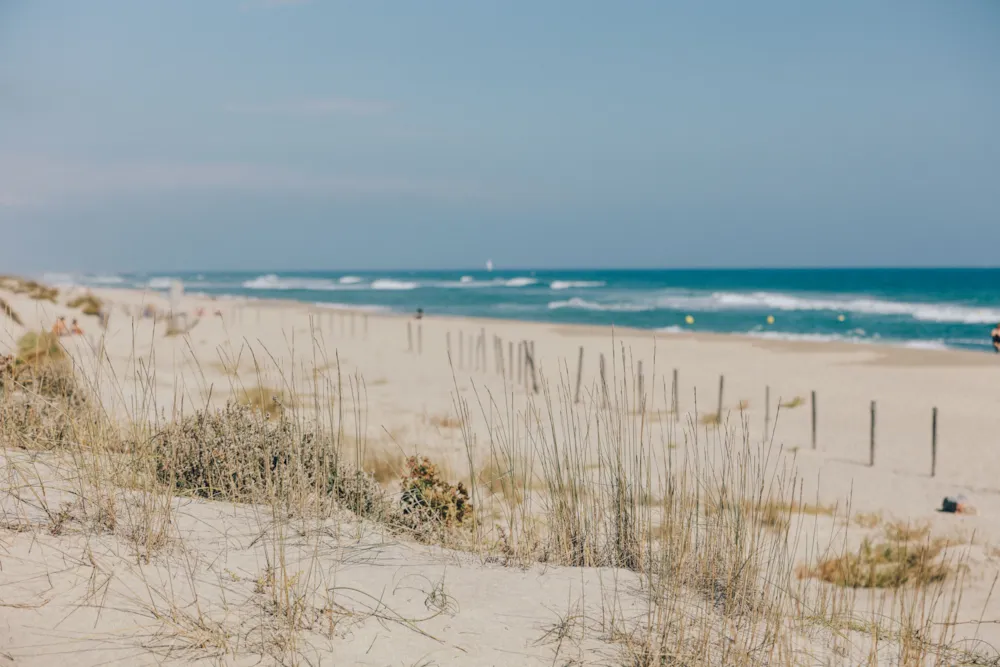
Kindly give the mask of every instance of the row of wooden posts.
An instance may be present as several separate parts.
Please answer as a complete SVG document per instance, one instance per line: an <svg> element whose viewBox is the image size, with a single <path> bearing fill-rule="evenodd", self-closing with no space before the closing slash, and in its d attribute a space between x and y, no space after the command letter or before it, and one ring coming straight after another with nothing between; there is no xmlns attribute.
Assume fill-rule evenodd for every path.
<svg viewBox="0 0 1000 667"><path fill-rule="evenodd" d="M310 314L311 323L319 332L327 331L331 334L335 334L335 324L339 324L339 335L355 338L357 333L357 325L358 314L353 312L340 313L329 311L315 311ZM241 327L244 323L247 309L252 309L255 317L255 324L260 325L262 316L262 308L258 306L241 305L234 307L233 321ZM361 313L360 317L362 326L362 337L367 339L369 330L367 313ZM286 310L278 307L276 315L283 320Z"/></svg>
<svg viewBox="0 0 1000 667"><path fill-rule="evenodd" d="M446 343L449 357L460 370L486 371L487 366L486 333L482 328L478 336L458 332L457 356L453 356L451 331L446 334ZM515 368L514 341L507 341L507 378L519 384L523 382L534 393L539 392L534 340L517 342L517 364ZM931 476L936 477L938 408L933 406L931 417ZM870 428L869 467L875 466L876 432L876 401L870 402ZM813 450L817 450L817 391L811 391L810 398L811 426L811 445ZM503 375L504 371L504 340L494 334L493 338L496 373ZM574 397L574 402L579 403L583 375L584 347L580 345L579 350ZM674 414L679 414L679 372L676 368L672 370L671 407ZM723 420L725 376L720 374L716 418L720 424ZM599 360L600 385L606 405L608 387L607 383L605 357L601 354ZM764 432L767 439L771 420L770 386L765 386L765 405ZM644 379L642 362L638 360L636 371L637 390L640 400L644 400ZM422 354L422 327L417 323L417 352ZM412 323L408 323L408 337L409 351L413 351Z"/></svg>

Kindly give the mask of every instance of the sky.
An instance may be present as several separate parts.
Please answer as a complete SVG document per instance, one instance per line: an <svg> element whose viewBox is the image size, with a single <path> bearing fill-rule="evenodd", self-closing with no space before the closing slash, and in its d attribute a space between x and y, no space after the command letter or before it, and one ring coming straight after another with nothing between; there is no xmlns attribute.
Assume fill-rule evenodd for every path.
<svg viewBox="0 0 1000 667"><path fill-rule="evenodd" d="M0 273L58 271L434 269L479 267L490 257L498 268L1000 265L1000 2L920 0L649 2L434 0L415 2L308 0L0 0Z"/></svg>

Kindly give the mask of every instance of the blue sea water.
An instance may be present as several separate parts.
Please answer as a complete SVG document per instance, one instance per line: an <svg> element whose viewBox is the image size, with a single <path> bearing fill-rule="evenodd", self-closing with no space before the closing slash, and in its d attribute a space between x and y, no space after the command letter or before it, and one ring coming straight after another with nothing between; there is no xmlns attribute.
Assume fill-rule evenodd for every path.
<svg viewBox="0 0 1000 667"><path fill-rule="evenodd" d="M94 286L134 287L167 290L170 280L183 279L187 292L295 300L337 307L360 307L406 312L422 307L426 313L630 327L671 331L683 330L717 332L776 338L897 344L917 347L991 350L989 332L1000 320L1000 269L791 269L783 270L593 270L400 272L290 272L133 274L50 277L59 281Z"/></svg>

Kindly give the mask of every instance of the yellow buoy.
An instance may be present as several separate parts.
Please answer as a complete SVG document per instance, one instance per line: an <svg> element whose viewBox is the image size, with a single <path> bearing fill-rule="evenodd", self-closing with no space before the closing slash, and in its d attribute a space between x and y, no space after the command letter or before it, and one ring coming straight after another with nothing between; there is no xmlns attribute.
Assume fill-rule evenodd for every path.
<svg viewBox="0 0 1000 667"><path fill-rule="evenodd" d="M694 323L694 319L692 315L687 315L685 319L685 322L689 325Z"/></svg>
<svg viewBox="0 0 1000 667"><path fill-rule="evenodd" d="M767 319L767 323L769 324L773 324L775 320L776 319L772 316L774 315L768 315Z"/></svg>
<svg viewBox="0 0 1000 667"><path fill-rule="evenodd" d="M839 314L837 319L839 320L837 321L843 322L845 321L845 317L843 314Z"/></svg>

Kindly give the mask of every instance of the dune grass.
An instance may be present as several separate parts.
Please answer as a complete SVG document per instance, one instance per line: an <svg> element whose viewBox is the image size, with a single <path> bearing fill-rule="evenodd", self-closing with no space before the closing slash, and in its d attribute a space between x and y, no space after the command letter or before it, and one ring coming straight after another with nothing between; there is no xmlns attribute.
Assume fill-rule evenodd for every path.
<svg viewBox="0 0 1000 667"><path fill-rule="evenodd" d="M103 302L93 294L88 293L74 298L67 303L67 307L81 310L83 315L92 316L97 316L101 313L103 306Z"/></svg>
<svg viewBox="0 0 1000 667"><path fill-rule="evenodd" d="M35 300L42 300L57 303L59 292L58 288L53 288L33 280L12 276L0 276L0 290L5 290L17 294L25 294Z"/></svg>
<svg viewBox="0 0 1000 667"><path fill-rule="evenodd" d="M12 321L19 326L23 326L23 322L19 315L5 299L0 298L0 312Z"/></svg>
<svg viewBox="0 0 1000 667"><path fill-rule="evenodd" d="M801 406L805 404L806 402L805 398L801 396L796 396L790 400L779 402L779 407L783 409L793 409Z"/></svg>
<svg viewBox="0 0 1000 667"><path fill-rule="evenodd" d="M882 541L865 541L856 552L829 546L800 564L794 549L807 523L791 516L833 517L836 508L797 500L795 472L768 468L774 445L753 440L745 424L705 431L691 417L660 422L634 415L627 383L604 399L576 404L568 381L540 379L541 394L518 404L513 394L480 393L471 398L454 392L455 424L465 442L468 487L453 479L441 462L378 451L369 446L362 431L363 381L324 378L323 390L335 396L309 400L266 384L259 366L257 386L235 392L238 400L221 409L203 407L171 419L136 417L121 422L94 396L78 410L46 412L48 435L24 420L0 419L0 442L6 450L36 447L64 453L79 472L73 508L50 507L41 493L45 531L113 534L131 546L130 558L141 564L168 560L184 539L176 532L176 495L251 506L259 518L258 538L267 541L267 563L252 577L251 617L265 619L247 629L230 625L233 611L186 604L171 590L149 603L162 623L156 637L188 660L240 651L290 665L305 662L317 623L345 615L330 596L339 587L318 564L328 545L323 521L344 511L391 534L464 551L490 564L600 568L607 574L605 613L573 609L546 637L569 642L580 627L614 644L618 665L802 665L803 646L827 641L851 664L870 664L890 655L900 664L932 662L945 651L956 621L949 598L963 570L946 558L950 546L917 527L887 527ZM905 588L915 594L887 600L879 627L894 628L865 637L868 626L852 618L854 598L840 592L860 586L892 593ZM26 365L65 359L65 350L44 334L31 334L17 350ZM3 409L38 416L51 400L31 386L19 386L0 397ZM419 630L417 621L374 603L371 610L381 621ZM619 578L628 575L640 608L621 613ZM198 559L187 559L185 578L207 585ZM434 586L428 608L449 609L448 595ZM305 541L309 556L298 560L291 555ZM52 423L65 437L52 439ZM359 413L344 415L345 402Z"/></svg>

